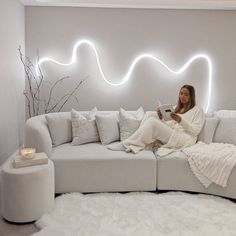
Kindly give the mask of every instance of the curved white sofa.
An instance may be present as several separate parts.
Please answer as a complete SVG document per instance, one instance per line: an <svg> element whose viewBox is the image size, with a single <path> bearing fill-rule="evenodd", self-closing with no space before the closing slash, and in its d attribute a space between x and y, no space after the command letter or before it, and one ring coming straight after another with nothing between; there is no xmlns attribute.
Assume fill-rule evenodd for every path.
<svg viewBox="0 0 236 236"><path fill-rule="evenodd" d="M227 187L223 188L213 183L209 188L205 188L194 175L190 169L186 156L181 152L175 152L164 158L156 157L152 151L145 150L135 155L121 151L113 151L109 150L99 142L95 143L90 143L77 146L72 146L70 142L53 147L52 142L45 115L41 115L27 120L25 127L25 146L30 147L35 147L37 152L45 152L54 163L55 167L55 193L76 192L97 192L128 191L143 191L168 190L180 190L207 193L223 196L236 199L236 168L234 168L229 178ZM235 128L227 130L229 122L221 120L216 129L213 141L220 142L230 142L236 144L236 137ZM236 127L236 118L231 118L230 123ZM63 112L64 116L70 119L70 112Z"/></svg>
<svg viewBox="0 0 236 236"><path fill-rule="evenodd" d="M151 191L156 190L157 161L153 153L149 151L144 151L136 155L120 151L116 152L109 150L99 142L86 144L77 146L72 146L71 143L66 143L52 148L52 142L44 114L27 120L25 128L25 146L31 147L35 147L37 152L45 152L54 163L55 169L55 189L56 193L75 192L73 191L82 192L127 191ZM65 111L64 115L70 118L70 113Z"/></svg>

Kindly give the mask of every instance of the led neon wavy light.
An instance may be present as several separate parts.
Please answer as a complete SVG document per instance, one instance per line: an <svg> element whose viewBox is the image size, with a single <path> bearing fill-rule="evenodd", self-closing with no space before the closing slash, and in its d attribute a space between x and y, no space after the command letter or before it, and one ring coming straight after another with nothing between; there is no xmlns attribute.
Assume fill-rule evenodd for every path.
<svg viewBox="0 0 236 236"><path fill-rule="evenodd" d="M52 62L62 66L69 66L76 62L77 58L77 51L80 46L84 44L90 46L93 50L95 54L97 63L100 73L102 77L105 82L112 86L119 86L125 84L129 79L130 78L133 71L138 62L144 59L151 59L159 63L169 71L173 73L174 74L180 74L184 72L194 61L199 60L204 60L207 62L208 70L208 92L207 101L204 108L204 109L206 113L209 109L210 104L211 100L212 86L212 63L210 57L205 54L197 54L190 58L183 66L178 69L173 69L166 64L158 58L150 54L142 54L135 58L135 59L131 64L127 72L123 78L117 83L113 83L107 79L101 67L101 66L97 50L92 42L88 40L80 40L75 44L70 62L68 63L63 63L49 57L45 57L39 60L38 64L40 67L43 63L48 62Z"/></svg>

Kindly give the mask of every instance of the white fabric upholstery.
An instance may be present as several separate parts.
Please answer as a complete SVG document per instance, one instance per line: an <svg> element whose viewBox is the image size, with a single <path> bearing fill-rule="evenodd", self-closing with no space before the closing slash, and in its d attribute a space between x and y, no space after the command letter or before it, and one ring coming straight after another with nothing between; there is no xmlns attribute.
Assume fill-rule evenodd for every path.
<svg viewBox="0 0 236 236"><path fill-rule="evenodd" d="M95 116L97 126L99 134L100 139L102 144L105 145L112 143L110 142L118 141L120 140L119 127L119 119L117 114L113 113L108 113L110 114L99 114Z"/></svg>
<svg viewBox="0 0 236 236"><path fill-rule="evenodd" d="M219 124L220 120L218 117L207 117L206 116L204 125L198 137L198 141L201 141L205 143L210 143L214 140L213 139L217 125Z"/></svg>
<svg viewBox="0 0 236 236"><path fill-rule="evenodd" d="M66 112L59 112L57 113L52 113L48 114L45 116L47 121L48 126L53 145L58 145L72 141L72 128L71 117L70 113Z"/></svg>
<svg viewBox="0 0 236 236"><path fill-rule="evenodd" d="M52 161L50 159L48 164L33 166L22 168L12 168L12 155L3 165L1 175L2 179L1 186L1 199L2 213L3 217L9 221L20 223L25 222L30 222L38 219L44 214L52 209L54 205L54 191L55 193L54 184L54 166Z"/></svg>
<svg viewBox="0 0 236 236"><path fill-rule="evenodd" d="M76 191L81 192L132 191L150 191L156 189L156 159L151 151L143 151L136 155L120 151L114 152L108 149L100 143L89 143L89 144L77 146L73 146L69 144L64 144L53 148L53 152L51 158L54 163L55 167L56 191L58 193L71 192Z"/></svg>
<svg viewBox="0 0 236 236"><path fill-rule="evenodd" d="M158 159L158 164L152 152L148 151L143 151L135 155L131 153L126 153L122 151L118 151L114 152L109 150L100 143L93 143L77 146L73 146L69 143L57 146L52 149L52 143L44 114L43 116L34 117L28 120L25 127L25 147L35 147L37 152L45 152L50 156L52 152L52 159L55 164L56 188L56 192L60 193L74 191L86 192L107 191L137 191L161 189L195 191L216 194L228 197L236 198L235 187L236 172L234 168L229 179L227 188L223 188L213 185L206 190L192 173L189 167L187 160L179 160L174 156L166 158ZM221 120L216 130L213 140L214 142L222 141L235 143L235 120ZM118 111L100 111L96 114L109 114L113 113L118 114ZM149 112L145 119L151 116L156 117L156 112ZM81 114L88 113L82 111ZM156 185L156 178L158 182Z"/></svg>
<svg viewBox="0 0 236 236"><path fill-rule="evenodd" d="M214 142L223 143L228 143L236 145L236 117L234 118L221 118L220 122L217 127L214 135L213 140Z"/></svg>
<svg viewBox="0 0 236 236"><path fill-rule="evenodd" d="M129 138L125 139L122 143L127 150L132 150L132 152L137 153L142 150L150 144L151 144L157 140L164 144L166 144L172 135L173 134L173 130L168 126L164 123L158 119L154 117L151 117L145 121L134 134L132 134Z"/></svg>
<svg viewBox="0 0 236 236"><path fill-rule="evenodd" d="M25 147L29 147L37 149L36 150L36 152L44 152L50 157L52 150L52 142L45 117L45 115L41 115L39 116L33 117L27 120L25 126L25 135L24 142Z"/></svg>

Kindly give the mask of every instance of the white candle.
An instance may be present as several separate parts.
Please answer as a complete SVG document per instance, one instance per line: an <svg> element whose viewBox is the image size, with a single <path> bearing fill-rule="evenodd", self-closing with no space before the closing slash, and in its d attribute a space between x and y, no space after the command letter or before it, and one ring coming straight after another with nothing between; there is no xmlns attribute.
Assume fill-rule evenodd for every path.
<svg viewBox="0 0 236 236"><path fill-rule="evenodd" d="M25 148L21 149L21 158L24 159L29 159L34 158L35 154L35 150L36 152L35 148Z"/></svg>

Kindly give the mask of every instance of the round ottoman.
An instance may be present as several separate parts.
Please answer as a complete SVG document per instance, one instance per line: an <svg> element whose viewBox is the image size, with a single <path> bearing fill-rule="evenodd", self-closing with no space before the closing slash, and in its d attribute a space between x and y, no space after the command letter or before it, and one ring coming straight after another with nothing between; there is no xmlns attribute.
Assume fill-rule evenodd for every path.
<svg viewBox="0 0 236 236"><path fill-rule="evenodd" d="M48 164L44 164L38 165L19 168L14 168L13 165L12 160L15 156L11 156L3 165L1 175L2 179L1 184L1 201L2 215L6 220L19 223L28 222L34 221L38 219L45 213L49 211L53 208L54 204L54 188L54 165L52 161L48 158Z"/></svg>

